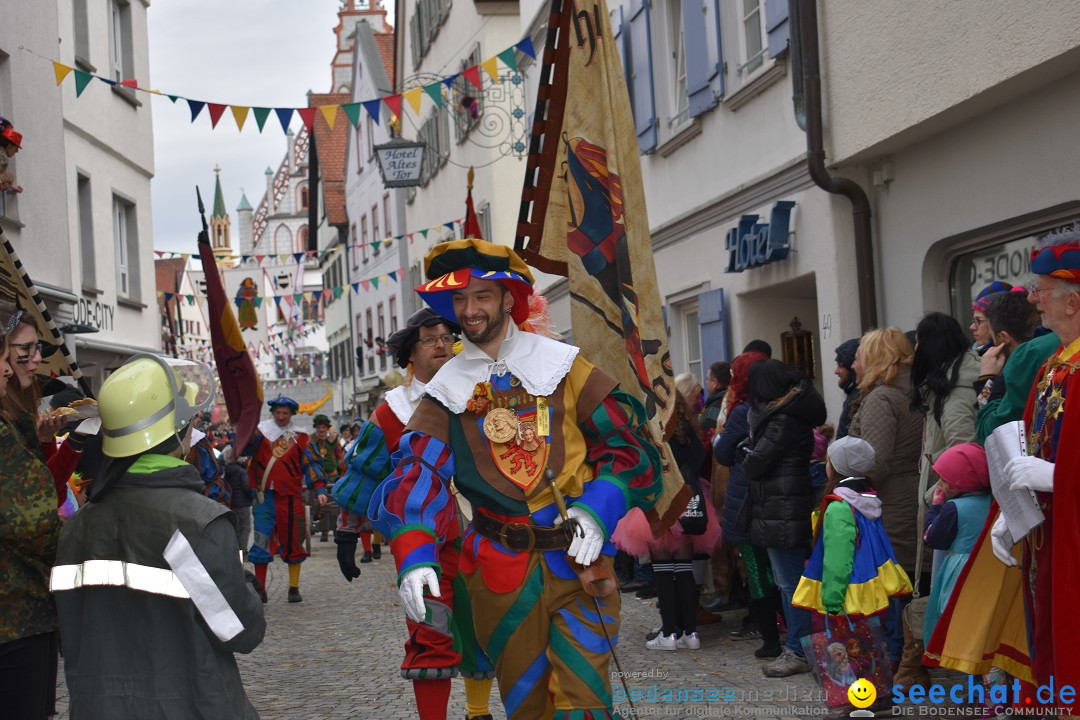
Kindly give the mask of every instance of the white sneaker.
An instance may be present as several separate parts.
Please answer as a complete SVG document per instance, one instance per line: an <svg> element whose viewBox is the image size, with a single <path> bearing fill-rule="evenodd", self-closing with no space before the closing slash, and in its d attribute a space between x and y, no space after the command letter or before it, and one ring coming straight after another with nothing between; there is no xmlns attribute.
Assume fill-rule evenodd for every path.
<svg viewBox="0 0 1080 720"><path fill-rule="evenodd" d="M695 650L700 649L700 637L698 632L693 632L688 634L685 633L678 638L676 642L677 648Z"/></svg>
<svg viewBox="0 0 1080 720"><path fill-rule="evenodd" d="M666 636L661 633L651 640L646 642L646 648L652 650L656 650L675 651L678 646L678 641L674 632L670 635Z"/></svg>

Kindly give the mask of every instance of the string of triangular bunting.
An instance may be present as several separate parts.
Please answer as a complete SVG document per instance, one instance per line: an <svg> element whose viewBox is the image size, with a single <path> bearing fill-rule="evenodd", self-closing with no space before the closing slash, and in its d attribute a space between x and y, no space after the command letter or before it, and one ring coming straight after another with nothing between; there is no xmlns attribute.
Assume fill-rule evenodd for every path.
<svg viewBox="0 0 1080 720"><path fill-rule="evenodd" d="M341 297L349 286L355 294L360 294L361 288L365 292L378 289L380 282L385 284L390 281L397 282L398 276L404 274L404 268L400 268L394 271L353 282L349 285L328 287L321 290L314 290L295 293L284 293L277 295L253 295L233 300L238 305L247 300L252 301L256 308L260 307L266 299L271 299L280 307L282 300L286 300L287 304L299 303L305 301L313 302L318 299L327 302ZM164 291L157 291L157 295L167 301L177 298L187 301L189 305L194 305L197 299L202 302L202 295L175 293Z"/></svg>
<svg viewBox="0 0 1080 720"><path fill-rule="evenodd" d="M233 256L238 258L242 264L254 260L260 268L267 261L282 263L292 262L297 264L333 253L368 247L375 251L392 247L393 242L408 239L411 244L418 234L426 240L430 232L436 232L445 229L454 234L456 226L464 226L464 218L459 218L441 224L399 235L389 236L382 240L363 243L347 243L322 250L275 254L257 254ZM162 250L154 250L155 256L160 258L201 260L201 255Z"/></svg>
<svg viewBox="0 0 1080 720"><path fill-rule="evenodd" d="M535 60L536 54L531 38L526 38L476 65L430 83L396 93L367 100L338 105L325 105L314 107L260 107L230 103L215 103L142 87L133 78L118 80L90 73L52 60L56 83L59 87L70 74L74 76L76 97L80 97L92 80L96 79L110 86L118 86L166 97L174 103L182 99L188 104L192 123L207 109L212 129L216 128L226 109L230 110L239 131L242 131L249 114L254 116L260 134L272 111L276 115L283 131L287 132L294 115L298 115L310 134L312 130L316 111L321 112L329 127L333 128L339 112L343 112L354 127L359 125L362 107L378 125L383 106L390 114L387 118L401 115L403 99L419 118L423 96L429 97L436 107L442 107L444 87L448 90L459 76L480 91L484 90L481 69L494 82L498 82L499 63L514 73L518 72L516 52L521 52Z"/></svg>

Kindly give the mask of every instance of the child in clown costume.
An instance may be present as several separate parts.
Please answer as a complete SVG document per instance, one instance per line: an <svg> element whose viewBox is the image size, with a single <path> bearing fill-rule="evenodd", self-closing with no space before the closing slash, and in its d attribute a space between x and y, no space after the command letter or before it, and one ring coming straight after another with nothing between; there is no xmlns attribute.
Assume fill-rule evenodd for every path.
<svg viewBox="0 0 1080 720"><path fill-rule="evenodd" d="M249 465L249 479L256 493L256 502L253 508L254 541L249 556L262 589L260 596L265 603L267 566L278 551L289 569L288 602L302 602L299 590L300 565L308 554L303 546L307 531L302 491L304 485L316 492L319 505L325 505L327 501L323 466L310 444L309 435L291 423L299 404L291 398L280 396L268 402L273 417L260 422L246 454L251 454L252 460Z"/></svg>
<svg viewBox="0 0 1080 720"><path fill-rule="evenodd" d="M909 578L897 562L881 520L882 504L866 475L874 468L875 456L873 446L859 438L848 436L834 442L828 449L826 467L829 483L822 505L813 551L792 600L794 606L831 614L845 613L850 616L869 616L888 609L892 597L911 595L912 588Z"/></svg>

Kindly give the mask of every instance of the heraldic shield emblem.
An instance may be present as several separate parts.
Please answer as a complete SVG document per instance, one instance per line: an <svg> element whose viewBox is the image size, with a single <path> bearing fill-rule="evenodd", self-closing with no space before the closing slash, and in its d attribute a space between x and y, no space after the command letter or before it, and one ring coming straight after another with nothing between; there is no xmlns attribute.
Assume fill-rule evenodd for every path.
<svg viewBox="0 0 1080 720"><path fill-rule="evenodd" d="M487 441L490 455L495 465L504 476L523 489L529 489L541 476L546 467L549 449L550 429L550 409L544 399L527 394L515 378L511 378L505 391L495 387L491 387L492 407L476 419Z"/></svg>

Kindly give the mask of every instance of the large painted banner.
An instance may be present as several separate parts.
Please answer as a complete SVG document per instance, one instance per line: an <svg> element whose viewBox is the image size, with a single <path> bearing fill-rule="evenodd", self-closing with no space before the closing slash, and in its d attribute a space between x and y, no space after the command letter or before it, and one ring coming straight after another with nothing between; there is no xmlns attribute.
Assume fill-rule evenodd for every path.
<svg viewBox="0 0 1080 720"><path fill-rule="evenodd" d="M664 492L649 520L656 535L664 531L679 516L690 496L663 437L674 406L674 383L653 258L635 127L622 63L614 42L605 0L554 0L545 49L516 246L527 262L541 270L565 276L569 279L573 338L585 357L618 379L622 389L636 395L647 408L649 433L665 458Z"/></svg>

